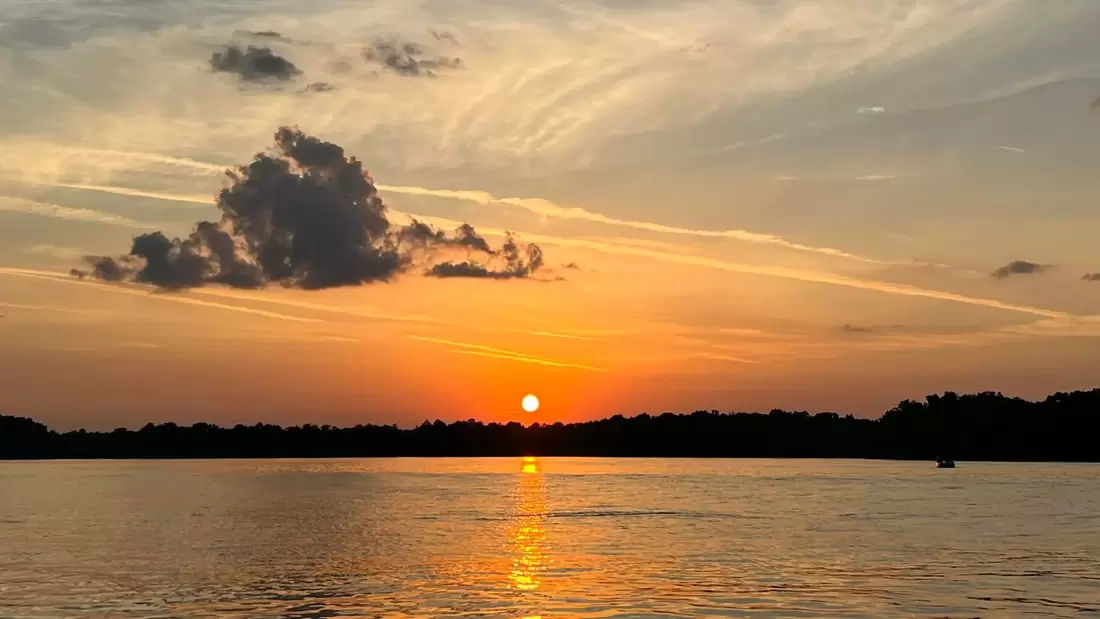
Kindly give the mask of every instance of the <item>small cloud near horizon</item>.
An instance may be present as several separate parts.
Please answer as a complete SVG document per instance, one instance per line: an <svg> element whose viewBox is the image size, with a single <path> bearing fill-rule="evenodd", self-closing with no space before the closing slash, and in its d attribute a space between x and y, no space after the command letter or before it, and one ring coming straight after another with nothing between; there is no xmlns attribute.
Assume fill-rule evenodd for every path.
<svg viewBox="0 0 1100 619"><path fill-rule="evenodd" d="M1003 279L1013 275L1019 275L1038 274L1050 269L1053 265L1035 263L1023 260L1015 260L994 270L990 275L997 279Z"/></svg>
<svg viewBox="0 0 1100 619"><path fill-rule="evenodd" d="M234 73L244 81L261 82L272 79L283 81L293 79L302 73L292 62L276 54L268 47L249 46L243 50L238 45L228 45L223 51L212 54L209 61L212 71L219 72Z"/></svg>

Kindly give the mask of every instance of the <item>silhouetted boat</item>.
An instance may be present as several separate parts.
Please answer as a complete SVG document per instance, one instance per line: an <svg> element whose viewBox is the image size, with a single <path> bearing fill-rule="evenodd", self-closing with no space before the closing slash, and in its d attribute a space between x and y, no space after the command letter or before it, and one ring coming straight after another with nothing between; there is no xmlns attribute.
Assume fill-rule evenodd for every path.
<svg viewBox="0 0 1100 619"><path fill-rule="evenodd" d="M947 458L937 458L937 468L955 468L956 466L954 460Z"/></svg>

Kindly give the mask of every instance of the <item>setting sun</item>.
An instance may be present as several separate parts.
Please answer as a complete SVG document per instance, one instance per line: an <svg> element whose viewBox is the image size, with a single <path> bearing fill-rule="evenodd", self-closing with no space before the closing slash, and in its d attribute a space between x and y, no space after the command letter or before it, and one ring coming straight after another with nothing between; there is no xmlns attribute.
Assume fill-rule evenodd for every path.
<svg viewBox="0 0 1100 619"><path fill-rule="evenodd" d="M521 405L524 411L529 412L534 412L538 410L540 404L538 398L532 394L527 394L522 400Z"/></svg>

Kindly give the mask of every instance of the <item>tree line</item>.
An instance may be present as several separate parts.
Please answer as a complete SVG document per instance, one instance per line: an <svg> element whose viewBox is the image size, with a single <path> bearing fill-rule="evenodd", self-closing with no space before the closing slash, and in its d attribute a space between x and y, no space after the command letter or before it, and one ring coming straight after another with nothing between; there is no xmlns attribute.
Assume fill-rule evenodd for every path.
<svg viewBox="0 0 1100 619"><path fill-rule="evenodd" d="M484 423L473 419L448 423L438 420L407 429L392 425L358 425L344 428L309 424L287 427L262 423L224 427L202 422L185 427L174 423L148 424L137 430L56 432L30 418L0 415L0 459L76 458L351 457L416 456L520 456L783 457L930 459L942 456L962 460L1051 461L1100 461L1100 389L1054 394L1040 401L1030 401L993 392L959 395L952 392L927 396L924 401L904 400L875 420L828 412L721 413L716 410L679 414L614 416L599 420L562 424Z"/></svg>

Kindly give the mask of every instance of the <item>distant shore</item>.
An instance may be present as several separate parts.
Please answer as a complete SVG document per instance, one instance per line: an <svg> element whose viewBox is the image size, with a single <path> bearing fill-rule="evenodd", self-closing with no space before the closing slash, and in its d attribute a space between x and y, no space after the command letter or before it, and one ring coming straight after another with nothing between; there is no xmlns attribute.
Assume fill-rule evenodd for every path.
<svg viewBox="0 0 1100 619"><path fill-rule="evenodd" d="M389 457L402 456L521 456L704 457L856 458L928 460L944 457L960 460L1100 462L1100 389L1054 394L1041 401L1030 401L994 393L929 395L923 402L904 400L877 419L864 419L832 412L721 413L715 410L681 414L614 416L596 421L552 424L486 423L474 420L446 423L436 420L406 430L393 425L360 425L343 428L308 424L284 428L271 424L239 425L228 428L202 422L184 427L173 423L147 424L137 431L121 428L107 432L74 431L59 433L30 418L0 415L0 459L137 458Z"/></svg>

